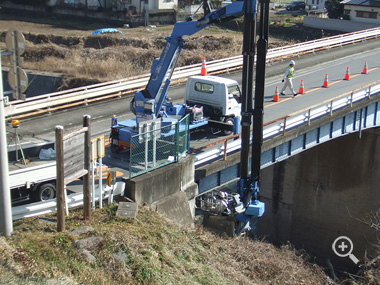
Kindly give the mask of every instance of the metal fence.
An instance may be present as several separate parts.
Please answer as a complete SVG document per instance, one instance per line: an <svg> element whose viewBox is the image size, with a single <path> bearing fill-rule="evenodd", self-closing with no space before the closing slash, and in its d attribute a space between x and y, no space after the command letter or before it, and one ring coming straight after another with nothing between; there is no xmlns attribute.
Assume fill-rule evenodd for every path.
<svg viewBox="0 0 380 285"><path fill-rule="evenodd" d="M380 80L377 81L362 87L340 95L336 97L319 103L315 105L266 123L264 124L263 139L265 141L278 136L285 136L286 132L304 125L310 125L311 121L319 119L324 116L332 115L335 112L342 109L342 108L351 107L356 103L380 94ZM195 167L198 167L206 163L222 158L226 158L228 153L231 153L241 149L241 139L231 141L240 135L235 135L212 144L212 146L219 145L219 146L195 155ZM373 127L369 122L366 122L367 129ZM379 117L375 115L375 120ZM203 150L208 146L206 146L201 149Z"/></svg>
<svg viewBox="0 0 380 285"><path fill-rule="evenodd" d="M129 173L131 178L149 171L151 171L157 168L178 161L187 152L189 144L189 122L190 118L188 114L174 125L165 126L161 128L141 133L132 137L131 139L130 156L130 162Z"/></svg>

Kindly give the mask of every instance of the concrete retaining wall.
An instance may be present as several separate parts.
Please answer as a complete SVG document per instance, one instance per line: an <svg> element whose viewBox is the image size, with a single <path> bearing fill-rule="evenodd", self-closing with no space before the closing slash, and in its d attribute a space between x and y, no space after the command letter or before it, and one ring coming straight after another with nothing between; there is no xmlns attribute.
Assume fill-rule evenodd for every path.
<svg viewBox="0 0 380 285"><path fill-rule="evenodd" d="M308 27L320 29L333 30L345 32L353 32L368 29L379 27L380 26L375 24L355 22L347 20L332 19L328 18L323 18L311 17L305 16L303 22L303 26Z"/></svg>
<svg viewBox="0 0 380 285"><path fill-rule="evenodd" d="M289 241L298 248L306 249L309 254L318 258L323 262L329 257L335 266L353 267L353 262L348 258L337 257L332 250L332 243L338 236L348 236L353 242L354 247L353 254L362 261L366 253L369 258L378 252L377 232L361 220L367 220L368 215L377 211L379 207L380 197L380 131L376 129L363 132L362 138L358 138L358 132L323 144L263 170L261 190L262 200L266 202L266 212L260 221L258 228L258 233L267 236L270 241L276 243L285 243Z"/></svg>
<svg viewBox="0 0 380 285"><path fill-rule="evenodd" d="M194 180L194 156L188 156L181 159L178 163L174 163L139 176L135 177L131 179L123 178L123 180L126 184L125 196L130 198L139 204L146 203L163 215L175 222L183 224L190 224L193 220L195 208L195 202L194 198L198 192L198 187Z"/></svg>
<svg viewBox="0 0 380 285"><path fill-rule="evenodd" d="M62 82L62 78L58 76L45 74L36 74L26 71L28 79L29 84L25 94L28 98L35 96L49 93L56 92L59 87L61 86ZM8 71L3 71L3 75L4 91L12 90L8 82ZM13 101L12 95L8 93L9 101Z"/></svg>

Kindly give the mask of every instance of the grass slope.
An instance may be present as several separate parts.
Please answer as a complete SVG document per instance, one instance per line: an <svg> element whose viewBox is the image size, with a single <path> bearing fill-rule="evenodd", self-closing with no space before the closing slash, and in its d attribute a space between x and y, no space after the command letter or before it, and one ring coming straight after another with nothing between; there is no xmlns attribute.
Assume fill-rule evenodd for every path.
<svg viewBox="0 0 380 285"><path fill-rule="evenodd" d="M91 219L87 221L81 219L82 209L72 211L66 222L66 231L60 234L56 230L56 225L37 218L21 220L14 223L14 232L11 238L0 238L0 284L25 284L29 282L47 284L59 282L63 284L139 284L143 283L164 284L299 284L324 284L327 280L320 267L307 263L305 256L300 256L289 246L277 248L268 243L244 238L230 238L217 236L200 227L194 228L180 227L166 220L147 207L141 207L136 220L115 218L116 205L93 212ZM68 233L84 225L90 225L96 230L89 235L104 238L104 242L90 253L95 256L96 261L91 263L82 258L75 247L75 241L89 236L71 237ZM115 253L124 254L127 258L121 262L114 257Z"/></svg>

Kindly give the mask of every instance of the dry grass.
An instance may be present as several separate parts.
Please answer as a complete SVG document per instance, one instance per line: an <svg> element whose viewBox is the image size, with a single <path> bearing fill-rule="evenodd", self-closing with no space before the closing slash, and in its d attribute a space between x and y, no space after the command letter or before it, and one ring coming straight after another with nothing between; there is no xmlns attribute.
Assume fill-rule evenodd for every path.
<svg viewBox="0 0 380 285"><path fill-rule="evenodd" d="M65 79L63 88L78 87L73 85L87 84L124 78L141 74L149 73L154 58L159 57L166 42L165 37L169 36L174 26L158 27L154 29L142 27L130 29L119 28L124 34L106 34L95 36L89 34L93 31L103 26L89 22L47 18L37 18L24 19L14 15L2 15L0 22L0 31L3 37L9 28L16 28L23 32L27 41L26 50L23 56L25 60L24 68L62 74ZM241 30L243 26L241 21L233 21L226 23L223 27L211 26L186 39L183 51L176 66L183 66L201 62L203 56L209 61L232 56L241 55L243 36ZM320 37L320 31L306 30L299 23L303 17L292 18L289 14L284 16L272 14L272 19L270 31L269 47L283 46L292 43ZM3 65L10 65L9 60L3 57ZM4 43L0 43L0 48L5 49ZM283 25L288 25L292 28L287 28ZM329 33L325 31L325 37Z"/></svg>
<svg viewBox="0 0 380 285"><path fill-rule="evenodd" d="M0 277L0 283L5 283L8 279L17 284L19 280L38 281L44 283L49 280L65 280L69 284L81 283L88 284L139 284L143 283L184 284L322 284L327 280L320 267L309 264L304 256L299 256L296 251L289 246L277 248L270 244L245 238L223 238L212 234L202 228L191 229L177 226L165 220L159 215L146 207L141 208L136 220L115 219L115 206L108 208L94 212L91 221L80 220L81 210L74 211L66 223L68 231L61 233L56 232L56 225L37 219L22 220L15 223L13 237L6 239L0 239L0 251L4 252L1 262L0 272L10 272ZM105 237L105 242L99 249L92 253L97 259L95 263L89 264L79 256L74 247L75 238L70 237L67 233L83 225L90 225L95 228L94 236ZM117 262L111 255L120 251L126 252L127 258L124 263Z"/></svg>
<svg viewBox="0 0 380 285"><path fill-rule="evenodd" d="M101 81L105 81L123 78L140 74L149 73L152 63L155 58L159 57L165 42L157 38L141 40L120 38L116 39L110 36L105 35L82 40L82 45L71 48L54 43L52 38L50 42L39 44L30 42L24 55L25 61L24 67L30 69L34 69L68 74L75 77L87 77ZM185 43L184 50L176 66L183 66L201 62L202 57L206 56L208 60L212 60L239 54L241 51L241 41L230 38L223 37L219 39L215 37L205 36L190 39Z"/></svg>

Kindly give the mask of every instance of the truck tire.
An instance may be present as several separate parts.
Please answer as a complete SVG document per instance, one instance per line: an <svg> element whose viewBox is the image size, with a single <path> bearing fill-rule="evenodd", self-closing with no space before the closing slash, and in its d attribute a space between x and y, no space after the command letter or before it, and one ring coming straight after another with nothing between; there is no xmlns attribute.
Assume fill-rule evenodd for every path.
<svg viewBox="0 0 380 285"><path fill-rule="evenodd" d="M114 145L111 145L111 152L117 154L120 152L119 147Z"/></svg>
<svg viewBox="0 0 380 285"><path fill-rule="evenodd" d="M228 117L224 119L224 122L228 124L234 125L234 118L232 117ZM231 131L223 130L222 132L224 136L230 135L234 132Z"/></svg>
<svg viewBox="0 0 380 285"><path fill-rule="evenodd" d="M50 183L47 183L40 185L36 190L32 192L32 200L36 202L44 201L52 199L56 197L56 189L54 184Z"/></svg>

